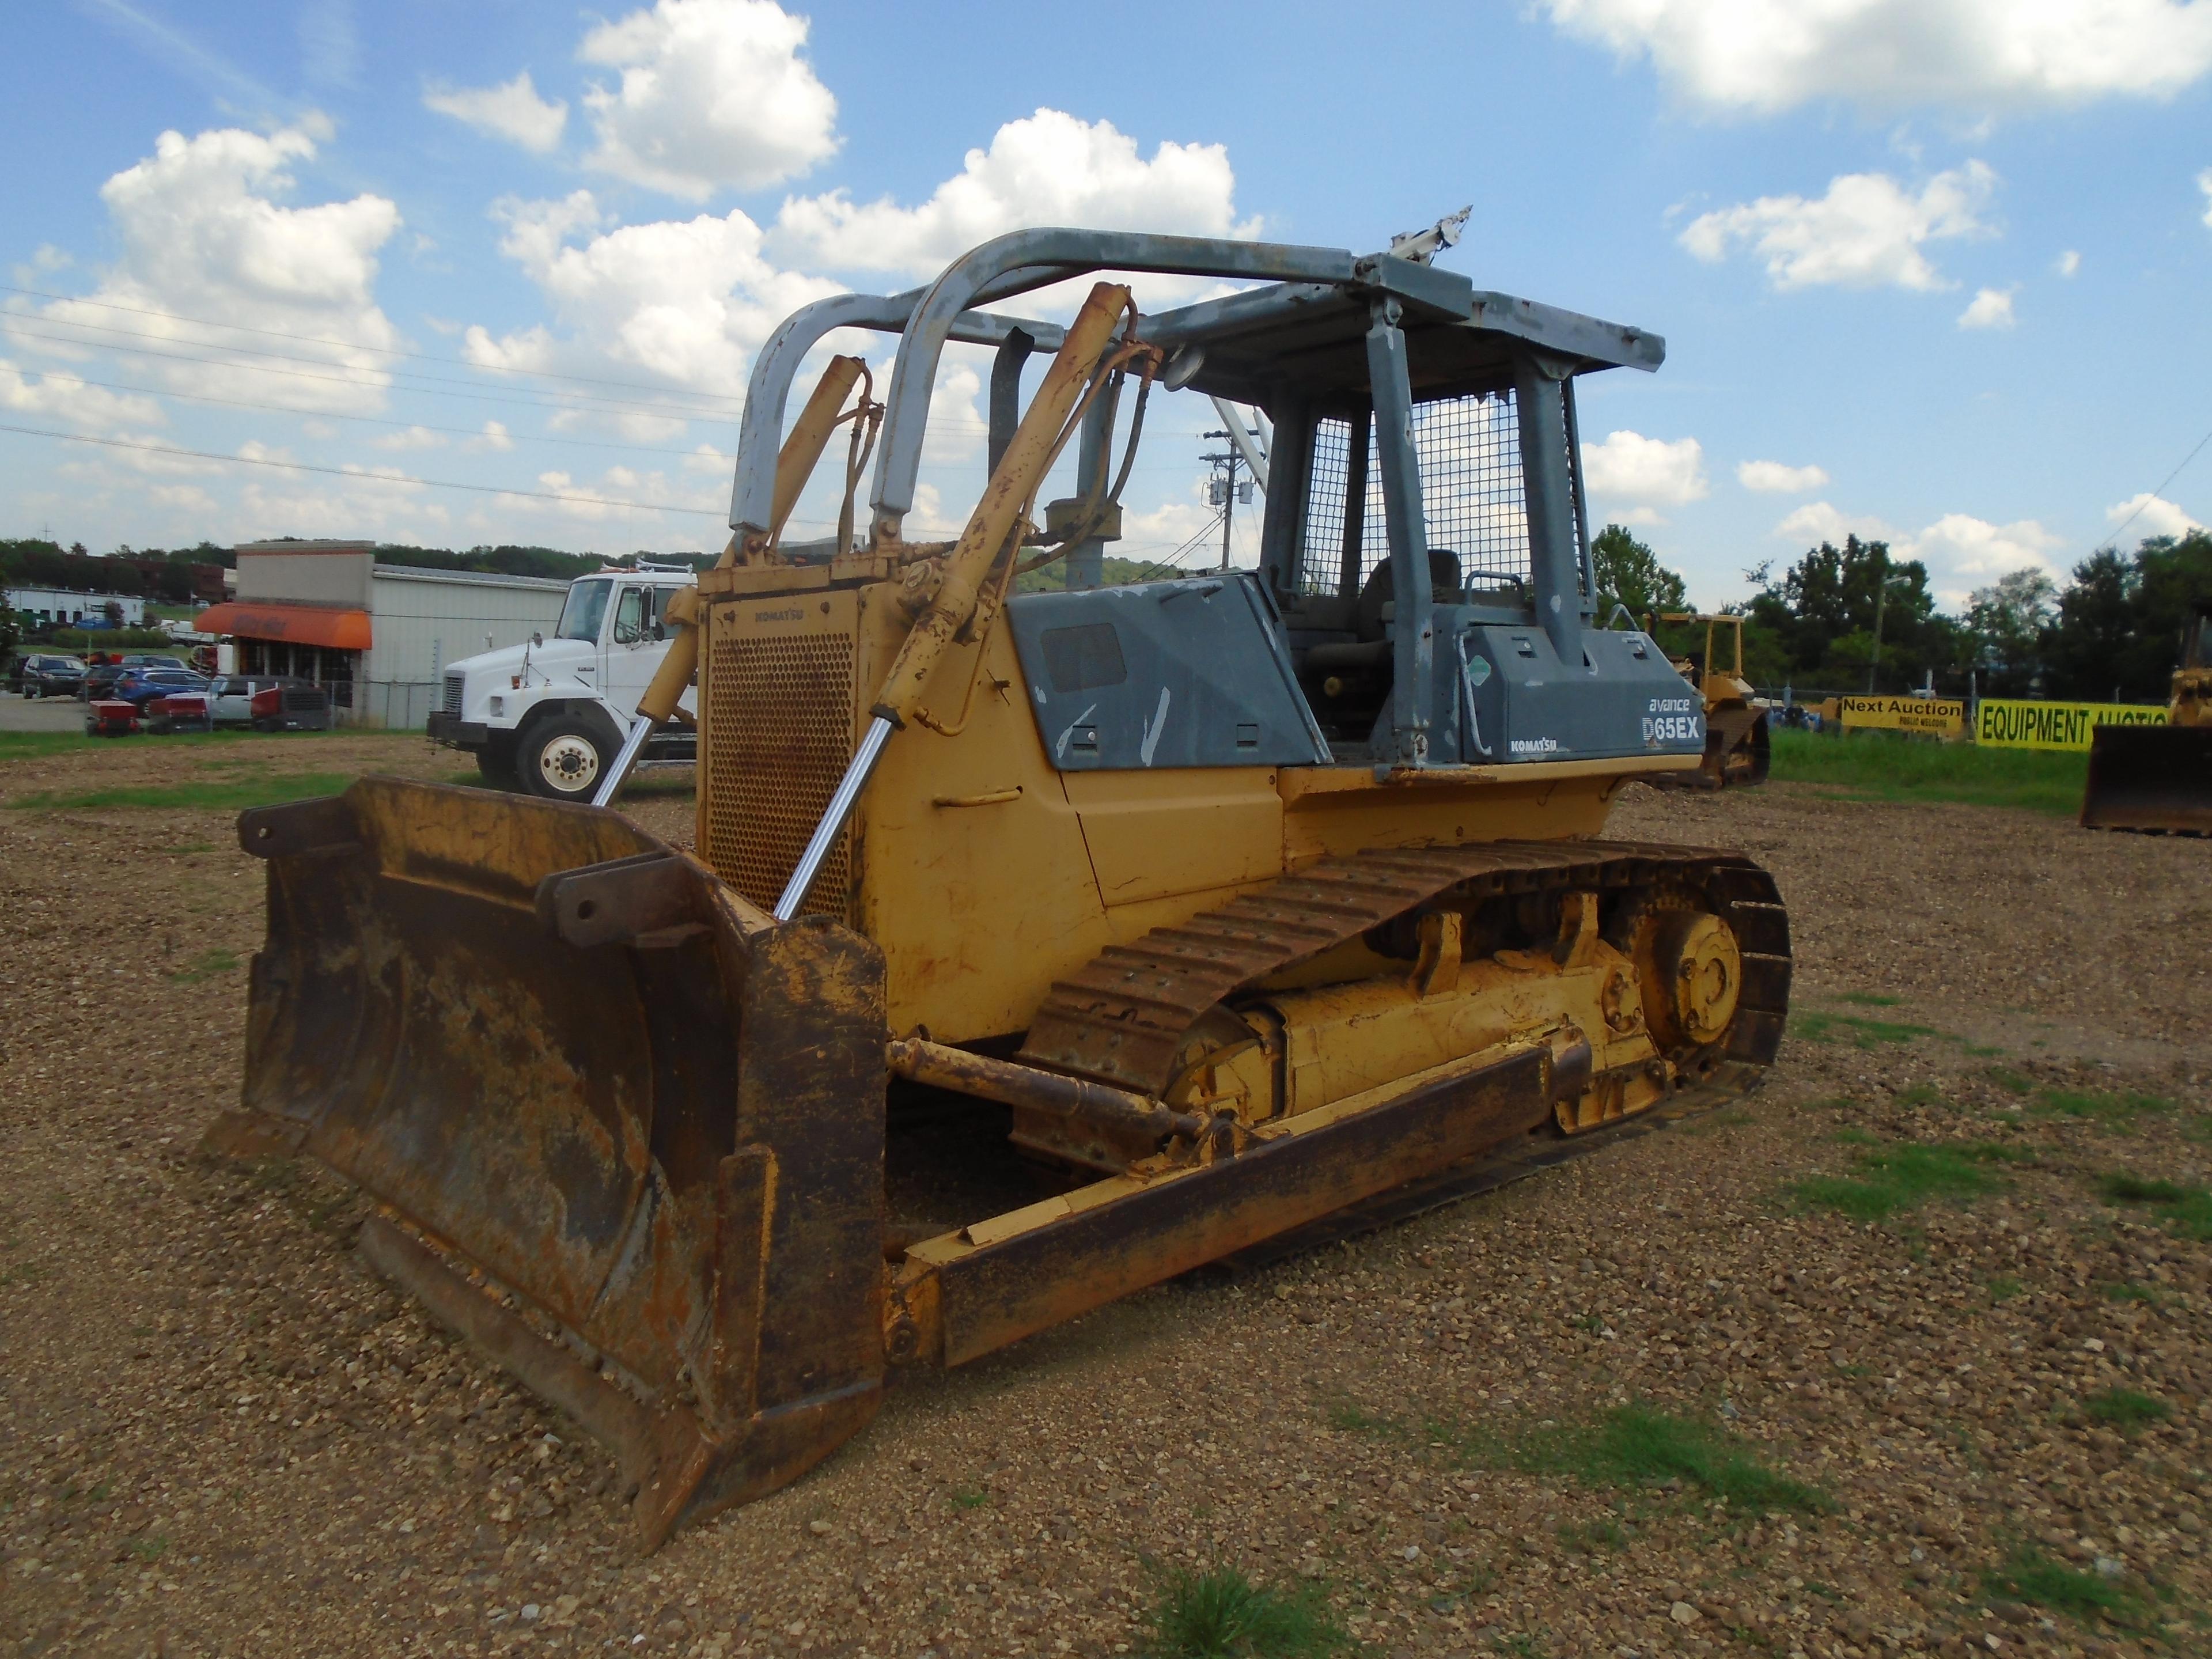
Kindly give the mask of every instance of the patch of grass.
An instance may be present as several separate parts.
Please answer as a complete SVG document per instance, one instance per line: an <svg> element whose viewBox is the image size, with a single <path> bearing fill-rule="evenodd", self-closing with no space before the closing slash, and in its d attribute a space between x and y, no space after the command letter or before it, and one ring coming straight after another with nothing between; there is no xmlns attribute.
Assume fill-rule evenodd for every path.
<svg viewBox="0 0 2212 1659"><path fill-rule="evenodd" d="M1526 1632L1498 1636L1493 1638L1497 1651L1513 1656L1517 1659L1547 1659L1547 1650L1539 1638Z"/></svg>
<svg viewBox="0 0 2212 1659"><path fill-rule="evenodd" d="M1393 1420L1370 1413L1356 1406L1346 1403L1332 1404L1324 1413L1324 1419L1330 1427L1341 1431L1376 1435L1394 1435L1398 1432L1398 1426Z"/></svg>
<svg viewBox="0 0 2212 1659"><path fill-rule="evenodd" d="M131 1553L138 1559L149 1562L158 1559L166 1551L169 1540L165 1535L143 1535L131 1540L128 1546Z"/></svg>
<svg viewBox="0 0 2212 1659"><path fill-rule="evenodd" d="M1902 999L1895 996L1863 991L1841 993L1835 1000L1856 1006L1875 1007L1893 1007L1900 1005Z"/></svg>
<svg viewBox="0 0 2212 1659"><path fill-rule="evenodd" d="M2084 1622L2100 1616L2123 1626L2134 1626L2143 1608L2141 1599L2122 1585L2096 1574L2069 1568L2034 1550L2016 1551L2000 1571L1984 1578L1984 1589L2027 1604L2067 1613Z"/></svg>
<svg viewBox="0 0 2212 1659"><path fill-rule="evenodd" d="M2069 1091L2046 1088L2039 1091L2030 1109L2036 1116L2064 1116L2094 1122L2101 1127L2125 1133L2131 1129L2133 1120L2142 1114L2170 1111L2174 1103L2162 1097L2135 1091Z"/></svg>
<svg viewBox="0 0 2212 1659"><path fill-rule="evenodd" d="M75 792L45 791L31 793L7 803L15 809L47 811L121 809L237 811L342 792L353 780L352 775L331 773L298 773L161 787L129 787Z"/></svg>
<svg viewBox="0 0 2212 1659"><path fill-rule="evenodd" d="M1626 1547L1628 1539L1620 1524L1609 1520L1601 1519L1593 1522L1562 1523L1556 1531L1563 1546L1577 1553L1592 1554L1601 1550L1618 1550Z"/></svg>
<svg viewBox="0 0 2212 1659"><path fill-rule="evenodd" d="M2212 1194L2203 1188L2119 1172L2106 1176L2099 1185L2106 1198L2118 1203L2154 1206L2168 1226L2193 1240L2212 1240Z"/></svg>
<svg viewBox="0 0 2212 1659"><path fill-rule="evenodd" d="M1652 1486L1673 1480L1696 1486L1742 1510L1824 1511L1832 1504L1818 1488L1777 1473L1762 1464L1742 1443L1713 1425L1635 1404L1612 1409L1594 1425L1536 1425L1507 1438L1485 1431L1437 1433L1468 1460L1538 1474L1566 1474L1591 1486Z"/></svg>
<svg viewBox="0 0 2212 1659"><path fill-rule="evenodd" d="M2024 1097L2032 1093L2035 1086L2032 1079L2016 1071L2003 1066L1992 1066L1985 1073L1990 1081L2011 1094Z"/></svg>
<svg viewBox="0 0 2212 1659"><path fill-rule="evenodd" d="M2169 1419L2173 1413L2167 1402L2133 1389L2113 1386L2084 1398L2083 1411L2093 1420L2124 1430L2136 1428Z"/></svg>
<svg viewBox="0 0 2212 1659"><path fill-rule="evenodd" d="M2164 1292L2154 1287L2130 1283L2108 1283L2102 1287L2106 1300L2120 1303L2140 1303L2155 1306L2163 1306L2168 1298Z"/></svg>
<svg viewBox="0 0 2212 1659"><path fill-rule="evenodd" d="M2027 1287L2019 1279L2008 1276L1998 1276L1987 1280L1985 1287L1993 1304L2002 1304L2025 1293Z"/></svg>
<svg viewBox="0 0 2212 1659"><path fill-rule="evenodd" d="M1224 1565L1200 1574L1177 1568L1168 1574L1147 1620L1148 1638L1142 1650L1149 1659L1299 1659L1336 1653L1352 1647L1351 1638L1334 1622L1316 1592L1309 1589L1286 1595L1254 1583L1237 1569Z"/></svg>
<svg viewBox="0 0 2212 1659"><path fill-rule="evenodd" d="M1900 1092L1896 1097L1896 1104L1905 1107L1917 1107L1939 1103L1941 1097L1939 1091L1931 1085L1922 1084L1913 1085Z"/></svg>
<svg viewBox="0 0 2212 1659"><path fill-rule="evenodd" d="M185 842L168 849L172 856L186 856L217 851L217 843L205 842Z"/></svg>
<svg viewBox="0 0 2212 1659"><path fill-rule="evenodd" d="M991 1493L985 1488L957 1488L950 1494L950 1500L954 1509L965 1511L988 1507L992 1502Z"/></svg>
<svg viewBox="0 0 2212 1659"><path fill-rule="evenodd" d="M1838 787L1856 799L1914 803L1941 801L2021 808L2069 819L2077 816L2086 781L2087 753L1983 748L1969 743L1944 743L1875 732L1843 735L1780 730L1771 732L1771 779Z"/></svg>
<svg viewBox="0 0 2212 1659"><path fill-rule="evenodd" d="M1936 1197L1957 1200L1984 1195L2001 1188L2005 1182L1988 1167L1994 1163L2016 1161L2027 1155L2014 1149L1979 1143L1955 1143L1936 1146L1893 1142L1880 1150L1862 1153L1854 1159L1857 1173L1843 1176L1812 1176L1792 1184L1790 1192L1802 1205L1834 1210L1861 1222L1878 1222Z"/></svg>
<svg viewBox="0 0 2212 1659"><path fill-rule="evenodd" d="M1903 1045L1918 1038L1937 1035L1934 1028L1909 1023L1886 1021L1858 1016L1809 1011L1791 1013L1789 1021L1790 1031L1807 1041L1824 1043L1846 1038L1860 1049L1870 1049L1887 1044Z"/></svg>
<svg viewBox="0 0 2212 1659"><path fill-rule="evenodd" d="M1868 1130L1854 1126L1848 1126L1835 1131L1827 1138L1832 1142L1839 1144L1871 1146L1883 1144L1878 1137Z"/></svg>
<svg viewBox="0 0 2212 1659"><path fill-rule="evenodd" d="M191 984L237 971L242 964L236 954L223 949L210 949L194 958L184 967L171 972L169 977L179 984Z"/></svg>

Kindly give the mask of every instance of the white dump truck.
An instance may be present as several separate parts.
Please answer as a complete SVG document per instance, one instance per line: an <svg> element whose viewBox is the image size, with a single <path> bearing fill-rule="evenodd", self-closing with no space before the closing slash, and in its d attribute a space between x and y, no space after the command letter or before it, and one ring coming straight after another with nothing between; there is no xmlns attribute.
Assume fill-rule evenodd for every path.
<svg viewBox="0 0 2212 1659"><path fill-rule="evenodd" d="M637 571L612 570L579 579L572 585L555 630L520 646L488 652L450 664L444 669L441 707L428 717L432 739L474 754L483 775L555 799L589 800L637 718L635 707L669 649L663 617L669 599L695 580L690 569L647 568ZM642 757L645 763L690 761L696 757L695 690L685 691L679 718L653 735Z"/></svg>

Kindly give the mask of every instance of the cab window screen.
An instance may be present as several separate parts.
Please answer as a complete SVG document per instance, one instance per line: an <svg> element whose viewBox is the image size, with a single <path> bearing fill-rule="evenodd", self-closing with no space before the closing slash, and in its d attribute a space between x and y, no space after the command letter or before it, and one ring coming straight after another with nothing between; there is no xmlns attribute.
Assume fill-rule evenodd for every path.
<svg viewBox="0 0 2212 1659"><path fill-rule="evenodd" d="M1127 677L1125 661L1113 625L1103 623L1045 630L1041 638L1048 679L1054 693L1069 694L1124 683Z"/></svg>

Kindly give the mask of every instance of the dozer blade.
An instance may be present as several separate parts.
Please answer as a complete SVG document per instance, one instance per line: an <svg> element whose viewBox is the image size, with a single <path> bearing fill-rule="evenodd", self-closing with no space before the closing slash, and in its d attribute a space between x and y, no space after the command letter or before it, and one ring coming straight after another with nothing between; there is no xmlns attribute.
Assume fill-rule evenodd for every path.
<svg viewBox="0 0 2212 1659"><path fill-rule="evenodd" d="M2094 731L2080 823L2087 829L2212 836L2212 726L2107 726Z"/></svg>
<svg viewBox="0 0 2212 1659"><path fill-rule="evenodd" d="M648 1549L684 1522L782 1486L829 1453L873 1415L882 1384L884 1016L881 956L867 940L821 917L777 925L690 860L609 811L371 777L337 797L248 811L239 821L244 846L269 862L267 943L253 962L242 1106L210 1128L209 1147L246 1158L309 1153L380 1200L362 1240L374 1264L614 1450L635 1485L634 1518Z"/></svg>

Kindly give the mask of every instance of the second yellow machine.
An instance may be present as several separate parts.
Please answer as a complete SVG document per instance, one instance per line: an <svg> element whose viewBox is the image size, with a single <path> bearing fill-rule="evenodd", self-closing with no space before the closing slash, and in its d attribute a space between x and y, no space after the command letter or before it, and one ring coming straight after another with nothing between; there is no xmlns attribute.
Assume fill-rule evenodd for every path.
<svg viewBox="0 0 2212 1659"><path fill-rule="evenodd" d="M1743 856L1597 840L1624 780L1698 769L1707 746L1703 702L1645 634L1596 628L1576 426L1577 376L1661 362L1656 337L1474 287L1419 258L1244 242L1039 229L987 243L916 294L824 300L784 322L752 370L725 556L669 613L683 631L629 734L625 765L696 667L699 759L696 846L674 850L613 811L372 778L335 798L247 813L240 835L268 863L268 941L255 960L243 1102L210 1140L244 1156L313 1155L379 1200L362 1244L383 1271L617 1450L643 1540L788 1483L870 1419L892 1366L965 1362L1103 1302L1348 1209L1443 1189L1685 1098L1746 1086L1775 1054L1788 1005L1789 928L1771 880ZM1264 410L1272 424L1259 568L1109 588L1092 586L1152 394L1163 385ZM948 341L994 349L986 479L957 538L908 539L932 395ZM1153 316L1103 280L1066 325L989 309L1043 286L1109 271L1175 272L1247 286ZM826 559L787 556L781 527L841 426L848 524ZM817 343L850 328L896 333L897 364L879 405L856 357L836 357L786 433L788 390ZM1072 494L1037 502L1064 448L1074 457ZM853 486L873 459L869 519L853 527ZM1057 568L1062 586L1019 592L1020 573Z"/></svg>

